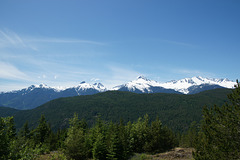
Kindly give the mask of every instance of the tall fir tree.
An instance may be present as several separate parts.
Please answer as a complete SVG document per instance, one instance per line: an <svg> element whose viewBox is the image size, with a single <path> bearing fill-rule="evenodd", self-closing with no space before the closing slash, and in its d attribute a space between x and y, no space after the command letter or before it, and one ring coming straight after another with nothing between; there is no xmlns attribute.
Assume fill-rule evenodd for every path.
<svg viewBox="0 0 240 160"><path fill-rule="evenodd" d="M70 120L70 126L67 132L67 137L65 141L65 152L68 156L70 159L83 160L88 158L90 150L87 145L86 134L85 135L87 126L85 123L85 121L81 121L78 119L78 115L75 113L73 118L71 119Z"/></svg>
<svg viewBox="0 0 240 160"><path fill-rule="evenodd" d="M211 108L204 107L203 112L204 119L201 125L201 130L199 134L197 142L195 146L196 151L194 153L194 158L198 160L206 159L210 159L214 160L223 159L229 160L230 159L240 159L240 101L240 85L237 80L237 84L232 92L228 97L231 103L227 103L221 107L215 106Z"/></svg>
<svg viewBox="0 0 240 160"><path fill-rule="evenodd" d="M48 125L44 115L41 115L40 122L39 120L39 125L37 127L34 131L35 135L34 137L36 145L37 144L43 144L50 134L51 133L51 129L49 123Z"/></svg>

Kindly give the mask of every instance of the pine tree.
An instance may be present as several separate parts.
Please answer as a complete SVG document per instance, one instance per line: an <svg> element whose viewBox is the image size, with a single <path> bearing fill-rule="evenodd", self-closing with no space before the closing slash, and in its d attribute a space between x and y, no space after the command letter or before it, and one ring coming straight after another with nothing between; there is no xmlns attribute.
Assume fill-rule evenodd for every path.
<svg viewBox="0 0 240 160"><path fill-rule="evenodd" d="M93 157L95 160L103 160L107 159L107 148L105 142L104 135L102 133L98 133L96 139L96 141L94 142L92 151Z"/></svg>
<svg viewBox="0 0 240 160"><path fill-rule="evenodd" d="M6 126L6 131L9 139L11 139L15 138L16 134L16 130L14 122L14 118L12 117L7 117L4 119Z"/></svg>
<svg viewBox="0 0 240 160"><path fill-rule="evenodd" d="M143 119L140 117L137 122L133 123L132 125L131 132L131 136L130 134L132 141L133 151L138 153L142 153L144 150L144 148L143 148L147 140L148 136L147 136L149 132L149 128L148 123L149 123L149 119L148 115L145 115Z"/></svg>
<svg viewBox="0 0 240 160"><path fill-rule="evenodd" d="M86 142L87 142L86 137L86 133L85 135L86 129L86 125L78 119L78 115L76 114L73 115L75 116L71 119L70 120L70 126L67 133L67 137L65 141L65 152L68 157L71 158L78 160L78 159L80 160L87 159L89 155L89 151L90 152Z"/></svg>
<svg viewBox="0 0 240 160"><path fill-rule="evenodd" d="M10 140L7 135L6 130L6 126L5 119L1 117L0 118L0 159L7 159L8 155L10 151L9 148L10 144Z"/></svg>
<svg viewBox="0 0 240 160"><path fill-rule="evenodd" d="M192 122L186 134L184 134L179 138L180 144L180 146L185 147L191 147L191 148L195 146L196 144L198 135L199 127L196 122L195 120L194 122Z"/></svg>
<svg viewBox="0 0 240 160"><path fill-rule="evenodd" d="M199 134L198 140L195 146L196 150L194 154L194 158L198 160L205 159L210 159L214 160L221 159L239 159L240 157L240 102L240 86L237 80L236 88L233 91L228 97L231 103L227 103L221 107L215 106L211 108L204 107L203 112L204 117L203 121L201 125L201 130Z"/></svg>
<svg viewBox="0 0 240 160"><path fill-rule="evenodd" d="M43 144L48 137L50 135L51 131L50 125L48 125L44 115L41 115L41 116L38 127L34 130L35 135L34 140L35 138L35 143L37 144L41 144L39 143Z"/></svg>
<svg viewBox="0 0 240 160"><path fill-rule="evenodd" d="M16 149L13 150L13 148L17 148L15 147L16 141L16 129L14 123L14 121L13 117L9 117L3 118L1 116L0 121L0 159L16 159L15 157Z"/></svg>
<svg viewBox="0 0 240 160"><path fill-rule="evenodd" d="M146 142L144 146L144 150L145 152L154 153L164 152L165 151L171 149L175 146L175 138L171 130L170 131L167 127L163 127L161 122L158 117L157 117L155 121L152 122L148 133L148 137Z"/></svg>
<svg viewBox="0 0 240 160"><path fill-rule="evenodd" d="M30 130L28 126L28 120L21 129L20 128L19 135L20 137L24 137L25 139L29 139L31 135L30 134Z"/></svg>

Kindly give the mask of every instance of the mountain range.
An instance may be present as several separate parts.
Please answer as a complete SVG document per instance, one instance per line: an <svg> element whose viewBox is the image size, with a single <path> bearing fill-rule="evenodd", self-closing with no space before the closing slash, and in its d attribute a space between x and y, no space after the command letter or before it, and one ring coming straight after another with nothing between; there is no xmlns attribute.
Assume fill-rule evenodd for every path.
<svg viewBox="0 0 240 160"><path fill-rule="evenodd" d="M158 82L153 80L148 79L142 76L138 76L137 79L122 85L114 87L113 90L128 91L129 91L137 93L169 93L190 94L195 94L203 91L208 90L219 88L233 88L236 83L227 79L217 79L205 78L198 76L199 77L186 78L178 80L173 80L169 82L161 83Z"/></svg>
<svg viewBox="0 0 240 160"><path fill-rule="evenodd" d="M233 88L236 83L227 79L212 79L208 78L198 77L187 78L179 80L175 80L168 82L164 83L160 83L156 81L148 79L143 76L139 76L134 80L127 83L114 87L111 89L107 89L103 84L99 83L90 84L83 81L78 86L71 87L64 89L59 89L48 86L44 84L30 86L30 87L19 90L8 92L0 92L0 106L9 107L22 110L31 109L35 108L51 100L56 99L62 97L69 97L83 95L90 95L95 94L100 92L104 92L109 90L126 91L137 93L164 93L187 94L195 94L203 91L208 90L219 88Z"/></svg>

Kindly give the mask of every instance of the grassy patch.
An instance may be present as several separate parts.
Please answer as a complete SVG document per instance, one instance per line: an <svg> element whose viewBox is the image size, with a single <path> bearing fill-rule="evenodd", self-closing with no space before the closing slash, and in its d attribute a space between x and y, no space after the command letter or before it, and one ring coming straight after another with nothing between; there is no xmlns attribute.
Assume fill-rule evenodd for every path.
<svg viewBox="0 0 240 160"><path fill-rule="evenodd" d="M140 154L136 154L129 160L193 160L192 153L193 149L191 148L176 148L172 150L167 152L157 154L153 155L146 154L144 153Z"/></svg>

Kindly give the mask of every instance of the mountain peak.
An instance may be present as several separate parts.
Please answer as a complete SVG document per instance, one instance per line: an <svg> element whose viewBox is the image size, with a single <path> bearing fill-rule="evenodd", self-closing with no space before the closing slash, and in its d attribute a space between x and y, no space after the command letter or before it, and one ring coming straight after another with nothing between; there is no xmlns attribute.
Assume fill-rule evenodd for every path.
<svg viewBox="0 0 240 160"><path fill-rule="evenodd" d="M137 79L137 80L141 79L147 81L151 81L149 79L144 76L140 75L142 76L138 76Z"/></svg>
<svg viewBox="0 0 240 160"><path fill-rule="evenodd" d="M104 85L100 83L96 83L92 84L95 86L99 86L104 87Z"/></svg>
<svg viewBox="0 0 240 160"><path fill-rule="evenodd" d="M103 92L107 90L103 84L99 83L94 83L93 85L95 89L101 91L99 92Z"/></svg>
<svg viewBox="0 0 240 160"><path fill-rule="evenodd" d="M39 88L48 88L48 86L46 84L42 83L39 85Z"/></svg>
<svg viewBox="0 0 240 160"><path fill-rule="evenodd" d="M81 84L85 84L87 82L83 81L81 82L79 83Z"/></svg>

